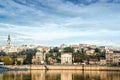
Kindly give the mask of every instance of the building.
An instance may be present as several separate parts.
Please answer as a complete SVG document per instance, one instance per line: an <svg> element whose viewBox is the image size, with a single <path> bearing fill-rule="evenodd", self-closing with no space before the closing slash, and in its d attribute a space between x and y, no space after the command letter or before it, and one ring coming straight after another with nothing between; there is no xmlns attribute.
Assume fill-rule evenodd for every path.
<svg viewBox="0 0 120 80"><path fill-rule="evenodd" d="M56 60L50 57L48 59L48 64L52 64L56 63Z"/></svg>
<svg viewBox="0 0 120 80"><path fill-rule="evenodd" d="M120 51L113 51L113 64L115 64L120 65Z"/></svg>
<svg viewBox="0 0 120 80"><path fill-rule="evenodd" d="M13 46L3 46L2 49L4 52L8 54L9 53L17 53L17 47Z"/></svg>
<svg viewBox="0 0 120 80"><path fill-rule="evenodd" d="M101 65L105 65L106 63L106 59L105 58L101 58L100 61L99 65L100 64Z"/></svg>
<svg viewBox="0 0 120 80"><path fill-rule="evenodd" d="M59 47L62 49L66 47L68 47L68 45L64 44L63 44Z"/></svg>
<svg viewBox="0 0 120 80"><path fill-rule="evenodd" d="M86 50L85 53L87 55L94 55L95 51L96 50L92 49L90 50Z"/></svg>
<svg viewBox="0 0 120 80"><path fill-rule="evenodd" d="M21 66L22 65L26 57L26 55L20 55L22 56L17 56L17 61L20 61Z"/></svg>
<svg viewBox="0 0 120 80"><path fill-rule="evenodd" d="M61 56L61 64L72 64L72 53L62 53Z"/></svg>
<svg viewBox="0 0 120 80"><path fill-rule="evenodd" d="M93 64L91 65L95 64L99 64L99 63L98 59L89 59L89 64Z"/></svg>
<svg viewBox="0 0 120 80"><path fill-rule="evenodd" d="M70 47L74 49L74 52L80 51L80 49L79 45L70 45Z"/></svg>
<svg viewBox="0 0 120 80"><path fill-rule="evenodd" d="M116 50L109 49L108 51L107 49L106 58L106 63L109 64L115 64L120 65L120 51Z"/></svg>
<svg viewBox="0 0 120 80"><path fill-rule="evenodd" d="M113 50L111 49L107 49L106 52L106 63L108 64L112 64L113 62Z"/></svg>
<svg viewBox="0 0 120 80"><path fill-rule="evenodd" d="M36 64L43 64L44 62L44 56L43 49L42 48L38 48L36 54Z"/></svg>
<svg viewBox="0 0 120 80"><path fill-rule="evenodd" d="M36 55L32 56L32 64L37 64L36 61L36 56L34 56Z"/></svg>

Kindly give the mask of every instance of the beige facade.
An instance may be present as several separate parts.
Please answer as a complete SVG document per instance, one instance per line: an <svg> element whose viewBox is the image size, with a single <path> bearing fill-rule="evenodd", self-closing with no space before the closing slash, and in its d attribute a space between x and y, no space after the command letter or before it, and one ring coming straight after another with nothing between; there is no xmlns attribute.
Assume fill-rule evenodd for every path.
<svg viewBox="0 0 120 80"><path fill-rule="evenodd" d="M114 53L113 56L113 63L115 64L119 64L120 66L120 53Z"/></svg>
<svg viewBox="0 0 120 80"><path fill-rule="evenodd" d="M86 55L93 55L95 51L96 50L92 49L90 50L86 50Z"/></svg>
<svg viewBox="0 0 120 80"><path fill-rule="evenodd" d="M19 56L16 58L18 59L16 60L21 62L21 66L22 65L24 60L25 60L26 56Z"/></svg>
<svg viewBox="0 0 120 80"><path fill-rule="evenodd" d="M105 65L106 64L106 60L104 59L100 59L100 65Z"/></svg>
<svg viewBox="0 0 120 80"><path fill-rule="evenodd" d="M106 52L106 63L108 64L112 64L113 62L113 50L111 49L107 49Z"/></svg>
<svg viewBox="0 0 120 80"><path fill-rule="evenodd" d="M13 46L3 46L2 49L4 52L9 53L17 53L17 47Z"/></svg>
<svg viewBox="0 0 120 80"><path fill-rule="evenodd" d="M106 57L106 63L109 64L119 64L120 66L120 51L112 50L107 50Z"/></svg>
<svg viewBox="0 0 120 80"><path fill-rule="evenodd" d="M42 48L40 48L37 50L36 57L36 64L43 64L44 62L44 54Z"/></svg>
<svg viewBox="0 0 120 80"><path fill-rule="evenodd" d="M32 64L36 64L36 55L35 55L33 56L32 57Z"/></svg>
<svg viewBox="0 0 120 80"><path fill-rule="evenodd" d="M72 64L72 53L62 53L61 56L61 64Z"/></svg>
<svg viewBox="0 0 120 80"><path fill-rule="evenodd" d="M99 63L98 59L89 59L89 64L99 64Z"/></svg>

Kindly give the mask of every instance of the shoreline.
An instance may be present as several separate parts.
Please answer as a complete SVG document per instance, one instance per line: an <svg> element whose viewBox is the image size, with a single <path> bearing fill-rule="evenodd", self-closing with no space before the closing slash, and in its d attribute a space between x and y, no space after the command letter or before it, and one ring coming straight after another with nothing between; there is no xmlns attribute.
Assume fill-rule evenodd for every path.
<svg viewBox="0 0 120 80"><path fill-rule="evenodd" d="M3 66L10 69L17 70L17 69L20 70L20 69L23 70L21 69L25 70L23 69L32 70L78 70L91 71L120 71L120 67L116 67L104 66L92 66L84 65L86 66L78 65L44 65L46 66L42 65L18 65L12 66L14 65L10 65L6 66Z"/></svg>

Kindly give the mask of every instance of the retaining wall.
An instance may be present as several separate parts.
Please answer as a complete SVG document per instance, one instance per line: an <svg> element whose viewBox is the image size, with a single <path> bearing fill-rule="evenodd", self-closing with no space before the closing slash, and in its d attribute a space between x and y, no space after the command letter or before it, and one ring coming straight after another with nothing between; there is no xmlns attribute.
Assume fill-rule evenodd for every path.
<svg viewBox="0 0 120 80"><path fill-rule="evenodd" d="M14 69L15 68L27 68L29 70L47 70L45 69L52 70L93 70L96 71L94 70L99 71L120 71L120 67L115 67L101 66L65 66L61 65L57 66L51 65L46 66L42 65L26 65L22 66L5 66L5 67Z"/></svg>

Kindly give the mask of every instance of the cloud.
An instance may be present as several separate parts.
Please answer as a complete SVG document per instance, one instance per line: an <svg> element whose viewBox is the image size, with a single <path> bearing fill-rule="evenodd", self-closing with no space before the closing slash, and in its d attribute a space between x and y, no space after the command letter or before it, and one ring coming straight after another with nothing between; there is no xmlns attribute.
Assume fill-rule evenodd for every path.
<svg viewBox="0 0 120 80"><path fill-rule="evenodd" d="M6 38L8 34L11 34L12 39L15 45L16 44L20 43L21 44L27 43L25 44L41 44L39 43L46 44L59 44L64 42L65 41L67 43L75 41L79 42L80 41L82 42L87 41L91 42L93 39L93 43L95 40L99 42L103 39L107 42L108 41L107 45L108 44L112 42L109 40L113 40L113 43L118 44L120 43L113 38L117 38L117 40L119 40L120 28L119 19L120 21L120 13L119 9L120 5L119 4L119 0L113 0L112 2L108 2L111 0L77 0L76 4L73 0L33 0L35 1L27 0L11 0L13 1L6 0L2 0L0 4L0 15L0 36L3 40L2 39L2 43L5 43ZM91 41L88 40L90 39Z"/></svg>
<svg viewBox="0 0 120 80"><path fill-rule="evenodd" d="M5 24L1 23L2 25L0 26L4 26L3 25L7 27L7 26L11 26L10 28L6 30L6 28L0 29L1 31L4 30L4 34L6 31L6 37L3 37L7 39L7 35L10 34L11 34L11 39L12 37L13 42L16 41L16 43L20 41L21 43L21 41L25 42L23 41L28 41L28 43L31 43L35 41L35 42L46 41L46 42L49 41L53 41L72 38L78 37L76 38L87 37L94 37L92 38L97 37L97 38L100 37L111 37L111 36L115 37L115 36L119 37L120 31L118 30L119 31L105 30L100 30L96 32L95 30L88 30L84 31L72 30L65 27L59 28L59 27L64 25L50 24L49 23L49 28L48 26L47 28L48 24L46 25L42 25L47 27L36 27L32 28L34 27L22 26L17 25ZM8 31L9 29L9 33ZM102 35L103 34L105 35ZM117 35L114 35L115 34Z"/></svg>

